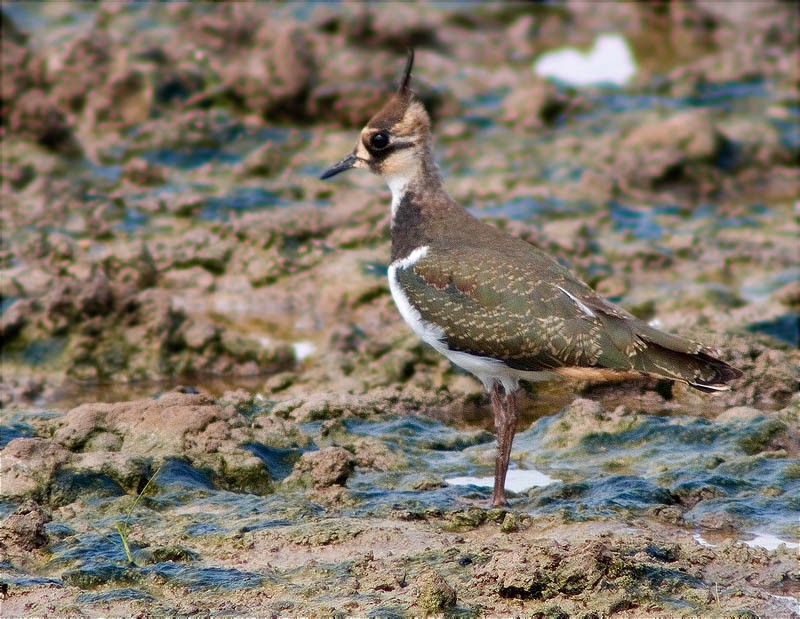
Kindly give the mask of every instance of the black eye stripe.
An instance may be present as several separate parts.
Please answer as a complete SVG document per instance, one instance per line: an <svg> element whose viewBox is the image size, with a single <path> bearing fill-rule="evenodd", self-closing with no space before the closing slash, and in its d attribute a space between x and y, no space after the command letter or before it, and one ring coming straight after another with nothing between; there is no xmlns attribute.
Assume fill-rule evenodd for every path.
<svg viewBox="0 0 800 619"><path fill-rule="evenodd" d="M397 150L414 147L416 142L410 141L404 141L389 143L385 148L375 148L371 143L371 139L364 140L364 145L371 153L379 152L383 154L389 151Z"/></svg>
<svg viewBox="0 0 800 619"><path fill-rule="evenodd" d="M362 141L364 146L370 155L371 164L379 165L394 152L416 146L416 142L409 138L400 138L399 141L395 140L387 130L379 130L374 133L363 136ZM378 147L374 144L375 138L380 135L384 136L388 141L384 147ZM379 144L381 143L379 138Z"/></svg>

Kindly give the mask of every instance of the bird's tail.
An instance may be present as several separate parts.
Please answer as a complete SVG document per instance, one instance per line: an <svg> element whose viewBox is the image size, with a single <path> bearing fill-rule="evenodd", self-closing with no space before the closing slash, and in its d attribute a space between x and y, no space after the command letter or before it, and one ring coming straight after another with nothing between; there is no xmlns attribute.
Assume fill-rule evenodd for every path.
<svg viewBox="0 0 800 619"><path fill-rule="evenodd" d="M742 376L742 372L717 357L717 352L698 343L684 338L659 331L642 322L637 327L635 335L643 344L630 359L635 370L685 382L692 387L704 392L728 391L730 387L727 383Z"/></svg>

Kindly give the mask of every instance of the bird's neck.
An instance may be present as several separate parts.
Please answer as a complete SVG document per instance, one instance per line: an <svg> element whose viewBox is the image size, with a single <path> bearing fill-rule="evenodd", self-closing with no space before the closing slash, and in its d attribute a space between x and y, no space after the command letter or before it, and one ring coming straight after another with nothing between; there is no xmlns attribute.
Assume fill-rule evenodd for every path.
<svg viewBox="0 0 800 619"><path fill-rule="evenodd" d="M385 178L392 194L392 208L391 212L393 225L396 216L407 194L418 196L442 193L446 194L441 174L427 147L423 155L414 159L414 164L406 167L400 171Z"/></svg>
<svg viewBox="0 0 800 619"><path fill-rule="evenodd" d="M391 216L392 261L405 257L418 247L424 244L439 221L465 212L455 202L445 190L441 174L432 157L421 157L418 164L402 173L385 178L392 193Z"/></svg>

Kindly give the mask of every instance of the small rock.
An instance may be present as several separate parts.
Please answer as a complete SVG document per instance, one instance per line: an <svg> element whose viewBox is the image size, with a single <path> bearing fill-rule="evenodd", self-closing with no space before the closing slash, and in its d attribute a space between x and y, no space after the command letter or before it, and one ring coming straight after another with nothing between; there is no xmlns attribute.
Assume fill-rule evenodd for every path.
<svg viewBox="0 0 800 619"><path fill-rule="evenodd" d="M128 492L135 494L145 485L152 474L149 459L115 451L108 451L100 450L93 439L86 446L87 452L76 454L70 466L77 474L85 473L87 477L99 474L107 478L123 488ZM122 441L121 437L116 437L119 445ZM107 436L116 436L109 433L102 433ZM92 447L97 451L87 451Z"/></svg>
<svg viewBox="0 0 800 619"><path fill-rule="evenodd" d="M296 478L306 473L310 476L310 482L317 489L338 485L343 486L354 469L354 459L352 454L344 448L338 447L326 447L318 451L305 453L295 467L291 477Z"/></svg>
<svg viewBox="0 0 800 619"><path fill-rule="evenodd" d="M736 516L720 511L712 511L701 515L692 523L705 529L717 531L735 531L740 527L739 522Z"/></svg>
<svg viewBox="0 0 800 619"><path fill-rule="evenodd" d="M0 453L0 477L3 481L0 485L0 496L11 497L29 496L40 492L44 493L46 487L50 482L50 478L58 466L68 461L71 457L71 453L54 441L42 438L25 438L12 439Z"/></svg>
<svg viewBox="0 0 800 619"><path fill-rule="evenodd" d="M152 80L147 78L144 73L135 67L127 66L125 54L121 54L117 57L122 59L122 66L109 76L103 90L95 97L90 98L86 103L89 110L88 116L98 125L111 128L122 128L143 122L149 118L154 94Z"/></svg>
<svg viewBox="0 0 800 619"><path fill-rule="evenodd" d="M775 292L774 296L778 302L785 306L795 309L800 309L800 281L796 280L787 284Z"/></svg>
<svg viewBox="0 0 800 619"><path fill-rule="evenodd" d="M507 512L500 526L500 530L505 533L509 533L517 531L519 527L516 515L512 512Z"/></svg>
<svg viewBox="0 0 800 619"><path fill-rule="evenodd" d="M199 293L210 292L214 287L214 276L201 266L193 266L185 269L171 269L164 273L162 281L163 287L167 289L190 290L195 290Z"/></svg>
<svg viewBox="0 0 800 619"><path fill-rule="evenodd" d="M52 519L35 501L29 499L25 501L10 515L0 522L0 550L7 552L15 550L29 551L45 546L49 541L44 525Z"/></svg>
<svg viewBox="0 0 800 619"><path fill-rule="evenodd" d="M735 406L727 409L717 417L717 421L722 422L737 420L751 420L759 417L764 416L764 412L752 407L744 406Z"/></svg>
<svg viewBox="0 0 800 619"><path fill-rule="evenodd" d="M122 170L122 177L127 180L136 185L142 185L149 186L162 184L165 179L165 172L163 167L141 158L136 158L127 163Z"/></svg>
<svg viewBox="0 0 800 619"><path fill-rule="evenodd" d="M715 158L721 146L722 136L708 115L702 112L691 111L679 113L659 122L644 124L633 130L623 141L623 148L652 152L664 149L679 152L689 161L710 161Z"/></svg>
<svg viewBox="0 0 800 619"><path fill-rule="evenodd" d="M72 112L80 112L91 99L92 95L102 91L116 50L115 42L103 28L95 28L76 37L71 40L66 54L59 69L58 79L54 79L52 97L59 105Z"/></svg>
<svg viewBox="0 0 800 619"><path fill-rule="evenodd" d="M96 270L89 281L83 283L76 300L76 304L78 311L87 316L92 316L105 315L111 312L113 308L113 299L112 290L108 280L104 273L100 270Z"/></svg>
<svg viewBox="0 0 800 619"><path fill-rule="evenodd" d="M539 81L529 80L516 86L506 97L503 102L503 122L514 126L515 130L536 130L552 124L570 105L569 99L560 93L552 83L543 80Z"/></svg>
<svg viewBox="0 0 800 619"><path fill-rule="evenodd" d="M65 114L57 106L53 104L42 90L32 89L22 95L11 112L8 125L8 131L29 138L42 145L59 153L72 156L80 155L82 149L74 134Z"/></svg>
<svg viewBox="0 0 800 619"><path fill-rule="evenodd" d="M632 131L623 139L615 161L615 167L631 184L651 188L662 187L686 180L699 182L703 176L702 171L716 169L718 162L725 150L730 148L730 140L721 133L709 115L701 111L681 112L669 118L643 124Z"/></svg>
<svg viewBox="0 0 800 619"><path fill-rule="evenodd" d="M312 53L309 34L298 28L281 28L276 32L272 23L265 23L258 35L259 42L252 46L251 53L229 67L231 75L228 81L232 93L247 103L248 107L266 119L304 119L307 113L306 102L316 75L315 59Z"/></svg>
<svg viewBox="0 0 800 619"><path fill-rule="evenodd" d="M202 350L210 343L219 337L219 330L211 323L201 318L193 318L183 332L185 344L192 350Z"/></svg>
<svg viewBox="0 0 800 619"><path fill-rule="evenodd" d="M255 402L255 398L254 394L243 389L238 389L234 391L226 391L220 399L219 402L220 406L233 406L238 413L246 413L251 411Z"/></svg>
<svg viewBox="0 0 800 619"><path fill-rule="evenodd" d="M279 173L285 169L292 154L305 144L305 139L299 132L291 131L285 140L272 140L268 141L248 155L239 167L238 174L243 177L268 177Z"/></svg>
<svg viewBox="0 0 800 619"><path fill-rule="evenodd" d="M0 344L6 344L16 338L28 322L29 316L31 309L31 302L26 300L16 300L3 314L0 323Z"/></svg>
<svg viewBox="0 0 800 619"><path fill-rule="evenodd" d="M419 592L417 596L416 603L427 612L434 613L445 611L454 608L457 602L457 594L455 589L436 571L431 571L421 574L419 582Z"/></svg>

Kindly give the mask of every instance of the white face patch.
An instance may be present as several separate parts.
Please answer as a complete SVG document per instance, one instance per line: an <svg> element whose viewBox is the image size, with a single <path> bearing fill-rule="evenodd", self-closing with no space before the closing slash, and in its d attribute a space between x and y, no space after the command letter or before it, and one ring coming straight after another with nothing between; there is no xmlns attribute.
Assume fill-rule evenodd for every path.
<svg viewBox="0 0 800 619"><path fill-rule="evenodd" d="M387 153L380 166L380 174L388 181L389 178L402 176L410 178L417 174L420 169L422 154L416 146L401 148ZM414 144L413 140L409 143Z"/></svg>
<svg viewBox="0 0 800 619"><path fill-rule="evenodd" d="M357 158L357 164L353 167L357 167L365 169L369 169L369 166L365 163L372 159L370 154L365 147L360 139L356 148L355 154Z"/></svg>

